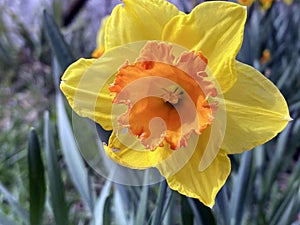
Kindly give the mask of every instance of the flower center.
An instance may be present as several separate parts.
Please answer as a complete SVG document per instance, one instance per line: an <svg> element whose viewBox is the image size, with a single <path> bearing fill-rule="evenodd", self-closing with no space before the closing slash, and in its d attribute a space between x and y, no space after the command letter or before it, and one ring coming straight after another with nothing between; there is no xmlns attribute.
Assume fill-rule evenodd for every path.
<svg viewBox="0 0 300 225"><path fill-rule="evenodd" d="M162 88L163 92L164 92L161 97L164 101L169 103L173 105L179 103L180 100L182 99L184 92L181 88L177 86L171 85L171 86L164 88Z"/></svg>
<svg viewBox="0 0 300 225"><path fill-rule="evenodd" d="M171 149L187 146L189 137L193 133L199 134L212 122L213 112L216 108L211 106L208 101L208 96L214 96L216 92L211 82L205 79L207 75L204 70L207 62L202 60L203 55L192 53L183 53L177 61L172 54L172 49L169 45L150 42L142 49L141 54L135 63L131 64L127 63L119 69L114 82L109 89L116 96L113 100L113 104L124 104L128 106L128 110L124 113L118 116L118 122L120 126L128 128L129 132L133 135L137 136L146 149L154 150L158 147L168 143Z"/></svg>

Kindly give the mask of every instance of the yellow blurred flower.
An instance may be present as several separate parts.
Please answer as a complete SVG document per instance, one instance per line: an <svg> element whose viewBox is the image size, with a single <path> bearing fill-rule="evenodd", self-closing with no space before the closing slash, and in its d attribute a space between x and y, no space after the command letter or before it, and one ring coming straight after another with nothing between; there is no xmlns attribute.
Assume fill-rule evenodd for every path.
<svg viewBox="0 0 300 225"><path fill-rule="evenodd" d="M253 4L254 0L238 0L238 4L239 3L242 5L249 7Z"/></svg>
<svg viewBox="0 0 300 225"><path fill-rule="evenodd" d="M227 2L206 2L199 5L189 14L182 13L171 3L161 0L124 0L124 5L117 5L106 22L104 38L105 52L99 59L80 59L69 67L63 75L60 87L75 112L84 117L88 117L101 125L104 129L113 131L109 141L105 147L106 154L114 161L129 168L140 169L156 167L166 179L170 188L190 197L197 198L207 206L213 206L216 195L227 179L231 167L228 154L242 153L268 141L284 129L290 119L287 105L285 100L277 88L257 70L236 60L236 56L241 47L246 17L246 9L238 4Z"/></svg>
<svg viewBox="0 0 300 225"><path fill-rule="evenodd" d="M291 5L293 2L293 0L284 0L284 1L287 5Z"/></svg>
<svg viewBox="0 0 300 225"><path fill-rule="evenodd" d="M263 64L267 63L271 58L271 54L269 50L267 49L265 49L262 53L262 55L260 59L260 62Z"/></svg>
<svg viewBox="0 0 300 225"><path fill-rule="evenodd" d="M259 0L260 3L263 10L267 10L272 6L273 2L273 0Z"/></svg>

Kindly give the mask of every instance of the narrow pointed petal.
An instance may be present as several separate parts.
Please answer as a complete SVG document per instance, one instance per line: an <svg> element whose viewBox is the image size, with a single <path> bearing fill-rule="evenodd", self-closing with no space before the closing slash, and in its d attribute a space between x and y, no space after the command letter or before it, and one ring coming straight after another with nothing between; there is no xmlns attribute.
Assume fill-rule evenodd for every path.
<svg viewBox="0 0 300 225"><path fill-rule="evenodd" d="M249 150L270 140L285 128L290 119L289 113L286 101L274 84L253 68L240 62L236 62L236 69L238 73L238 78L235 84L224 96L226 104L227 118L226 133L221 147L229 153L240 153L244 151Z"/></svg>
<svg viewBox="0 0 300 225"><path fill-rule="evenodd" d="M105 39L105 49L107 50L111 48L131 42L143 40L160 40L161 36L162 30L166 23L174 16L179 14L179 10L175 6L168 2L163 0L124 0L124 6L118 5L113 11L107 22L106 28Z"/></svg>
<svg viewBox="0 0 300 225"><path fill-rule="evenodd" d="M208 66L216 78L217 78L223 92L227 91L233 85L236 80L236 74L234 69L236 56L241 46L243 38L244 25L246 18L246 9L238 4L226 2L204 2L196 7L189 15L179 15L170 20L163 31L162 40L172 42L193 50L202 52L204 56L208 59Z"/></svg>

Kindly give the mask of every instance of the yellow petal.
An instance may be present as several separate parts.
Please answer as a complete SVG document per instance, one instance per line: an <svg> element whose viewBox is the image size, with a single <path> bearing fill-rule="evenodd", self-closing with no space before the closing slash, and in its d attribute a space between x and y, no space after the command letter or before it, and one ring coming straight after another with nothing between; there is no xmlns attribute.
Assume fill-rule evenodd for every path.
<svg viewBox="0 0 300 225"><path fill-rule="evenodd" d="M114 77L106 76L101 76L97 70L102 71L102 69L106 69L110 66L103 64L99 64L97 60L93 59L85 59L81 58L70 66L65 72L62 78L61 82L60 87L62 91L66 97L73 110L80 116L87 117L97 122L102 125L104 129L112 129L111 120L111 112L112 98L110 95L108 88L109 83L113 83ZM101 90L103 92L100 94Z"/></svg>
<svg viewBox="0 0 300 225"><path fill-rule="evenodd" d="M104 49L104 45L105 29L107 23L108 17L109 16L107 16L103 18L101 22L100 29L98 30L96 42L97 42L97 48L99 48L103 47Z"/></svg>
<svg viewBox="0 0 300 225"><path fill-rule="evenodd" d="M199 171L199 164L204 152L206 151L207 143L210 138L210 128L207 128L200 136L193 134L189 140L188 147L179 149L175 151L170 150L166 145L163 147L159 147L154 151L150 151L143 146L137 138L128 133L120 132L116 135L115 131L110 138L108 146L104 146L107 155L113 160L119 164L134 169L145 169L151 167L157 167L162 175L166 178L170 188L190 197L197 198L207 206L213 206L216 195L225 182L230 172L230 161L225 152L221 150L207 168L203 171Z"/></svg>
<svg viewBox="0 0 300 225"><path fill-rule="evenodd" d="M224 184L230 172L231 168L230 160L225 153L221 149L210 165L203 171L199 171L199 163L205 150L207 141L208 141L210 134L209 130L205 130L201 135L196 148L191 158L178 172L173 175L169 176L166 168L158 166L158 168L163 176L165 176L169 185L171 189L175 190L182 194L190 197L199 199L204 205L211 207L214 205L215 198L218 192Z"/></svg>
<svg viewBox="0 0 300 225"><path fill-rule="evenodd" d="M107 155L113 160L119 164L133 169L144 169L152 167L157 167L165 177L170 177L177 173L189 161L195 150L198 144L199 136L193 133L188 141L188 147L186 148L182 147L174 151L170 149L169 145L165 143L165 145L157 147L153 152L147 149L141 143L139 139L131 134L125 131L127 129L114 130L110 138L108 146L104 146ZM197 168L199 167L200 159L198 159L198 163ZM206 149L202 149L203 151Z"/></svg>
<svg viewBox="0 0 300 225"><path fill-rule="evenodd" d="M105 41L105 49L107 50L111 48L131 42L142 40L160 40L161 36L162 30L166 23L173 17L179 13L178 9L175 6L168 2L163 0L124 0L124 6L120 5L116 6L113 11L107 22L106 26Z"/></svg>
<svg viewBox="0 0 300 225"><path fill-rule="evenodd" d="M80 59L71 65L64 73L60 86L61 89L67 98L74 111L81 116L87 117L100 124L105 130L112 130L112 120L114 119L112 113L112 103L113 97L109 91L109 87L114 81L116 73L121 66L129 62L134 62L145 43L143 42L136 42L134 43L119 47L105 52L103 56L97 59Z"/></svg>
<svg viewBox="0 0 300 225"><path fill-rule="evenodd" d="M118 133L118 136L114 131L109 140L108 146L104 146L106 153L110 158L119 164L133 169L143 169L153 167L160 162L166 159L173 151L169 149L160 148L159 146L155 151L151 151L141 144L138 138L128 133Z"/></svg>
<svg viewBox="0 0 300 225"><path fill-rule="evenodd" d="M201 51L208 60L208 66L216 78L217 78L223 92L227 91L232 86L236 80L236 74L234 69L235 63L235 58L241 46L243 37L244 25L246 18L246 8L234 3L224 2L204 2L196 7L189 15L179 15L170 20L165 27L162 36L162 40L172 42L197 51Z"/></svg>
<svg viewBox="0 0 300 225"><path fill-rule="evenodd" d="M255 69L239 62L236 62L236 67L238 75L237 81L235 84L224 96L226 104L227 118L227 122L225 136L222 145L222 149L226 150L229 153L240 153L246 150L249 150L270 140L285 128L290 118L286 101L275 85L271 82Z"/></svg>
<svg viewBox="0 0 300 225"><path fill-rule="evenodd" d="M100 29L98 30L97 37L96 42L97 40L97 48L93 51L91 56L94 58L98 58L103 55L103 54L105 51L104 45L105 29L106 24L108 17L109 16L107 16L102 19Z"/></svg>

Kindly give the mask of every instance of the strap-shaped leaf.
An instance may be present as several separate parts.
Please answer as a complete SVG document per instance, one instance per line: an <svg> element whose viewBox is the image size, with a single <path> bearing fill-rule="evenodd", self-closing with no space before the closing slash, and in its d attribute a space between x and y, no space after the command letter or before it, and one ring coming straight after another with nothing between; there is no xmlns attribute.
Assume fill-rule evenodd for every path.
<svg viewBox="0 0 300 225"><path fill-rule="evenodd" d="M197 199L187 198L194 215L196 221L200 221L195 223L200 224L206 225L207 224L212 225L216 225L216 221L213 213L211 209L212 208L210 208L206 206Z"/></svg>
<svg viewBox="0 0 300 225"><path fill-rule="evenodd" d="M25 224L29 224L29 212L21 206L17 199L3 186L1 182L0 183L0 193L3 197L3 199L4 199L8 202L9 206L11 206L13 212L17 214L19 219L23 221Z"/></svg>
<svg viewBox="0 0 300 225"><path fill-rule="evenodd" d="M45 147L47 167L47 173L49 181L49 186L51 198L51 202L55 221L56 225L69 225L68 216L68 209L66 203L63 183L62 181L60 168L58 162L58 157L56 148L55 147L54 140L48 111L44 115L44 131Z"/></svg>
<svg viewBox="0 0 300 225"><path fill-rule="evenodd" d="M74 63L74 58L71 52L69 47L64 39L63 35L62 35L58 26L52 16L45 11L44 10L43 19L43 26L48 42L53 53L57 59L57 60L62 71L64 71L73 61ZM59 75L55 77L55 83L58 88L58 86L61 74L59 74Z"/></svg>
<svg viewBox="0 0 300 225"><path fill-rule="evenodd" d="M33 128L29 133L28 154L29 180L30 204L30 225L37 225L42 224L46 193L45 174L44 166L41 155L41 150L39 140L36 132Z"/></svg>
<svg viewBox="0 0 300 225"><path fill-rule="evenodd" d="M232 193L231 200L231 224L236 225L241 225L244 214L245 204L246 200L245 199L245 192L247 192L247 187L248 189L251 173L251 169L253 157L253 152L251 151L247 151L249 152L244 152L242 156L241 157L241 161L237 177L236 178L233 187L234 187L231 192Z"/></svg>
<svg viewBox="0 0 300 225"><path fill-rule="evenodd" d="M1 212L0 213L0 224L11 225L18 225L18 224L7 216L5 215Z"/></svg>
<svg viewBox="0 0 300 225"><path fill-rule="evenodd" d="M84 163L83 159L77 146L68 117L66 111L63 101L62 97L59 93L56 98L57 112L57 122L59 138L63 155L64 155L64 159L67 165L67 168L74 185L79 192L83 200L90 209L91 210L93 209L93 205L89 188L88 183L88 173Z"/></svg>

